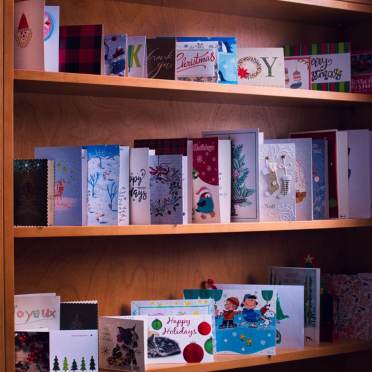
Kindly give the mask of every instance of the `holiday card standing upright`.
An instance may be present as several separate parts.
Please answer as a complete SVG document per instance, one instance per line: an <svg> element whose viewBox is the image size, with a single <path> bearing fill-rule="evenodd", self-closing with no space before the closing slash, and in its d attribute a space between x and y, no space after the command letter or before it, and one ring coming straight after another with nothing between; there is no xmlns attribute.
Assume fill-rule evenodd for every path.
<svg viewBox="0 0 372 372"><path fill-rule="evenodd" d="M175 37L156 37L158 38L147 39L147 78L175 80Z"/></svg>
<svg viewBox="0 0 372 372"><path fill-rule="evenodd" d="M285 57L285 87L293 89L311 89L311 62L310 57L304 57Z"/></svg>
<svg viewBox="0 0 372 372"><path fill-rule="evenodd" d="M14 3L14 69L34 70L44 71L44 40L43 36L44 14L44 8L45 2L38 0L27 0Z"/></svg>
<svg viewBox="0 0 372 372"><path fill-rule="evenodd" d="M147 54L146 49L146 36L128 36L128 49L127 53L128 59L128 76L133 77L147 77L147 63L146 58Z"/></svg>
<svg viewBox="0 0 372 372"><path fill-rule="evenodd" d="M119 34L117 35L105 35L104 39L105 57L105 75L125 76L126 71L126 67L127 39L127 34Z"/></svg>
<svg viewBox="0 0 372 372"><path fill-rule="evenodd" d="M44 63L45 71L59 72L59 38L60 16L60 6L45 6L44 13L44 24L43 28L44 44Z"/></svg>
<svg viewBox="0 0 372 372"><path fill-rule="evenodd" d="M241 84L260 86L285 87L284 61L283 48L238 48L238 83Z"/></svg>
<svg viewBox="0 0 372 372"><path fill-rule="evenodd" d="M367 51L351 52L351 91L358 93L372 93L372 50L365 50Z"/></svg>
<svg viewBox="0 0 372 372"><path fill-rule="evenodd" d="M231 217L232 221L237 222L258 221L259 217L258 178L258 129L239 129L235 130L215 131L202 132L204 137L217 137L221 139L226 139L231 140L232 151L231 152L231 175L232 179L231 194Z"/></svg>
<svg viewBox="0 0 372 372"><path fill-rule="evenodd" d="M296 185L295 183L296 171L295 143L265 143L260 145L259 166L259 190L260 220L265 221L291 221L296 220Z"/></svg>

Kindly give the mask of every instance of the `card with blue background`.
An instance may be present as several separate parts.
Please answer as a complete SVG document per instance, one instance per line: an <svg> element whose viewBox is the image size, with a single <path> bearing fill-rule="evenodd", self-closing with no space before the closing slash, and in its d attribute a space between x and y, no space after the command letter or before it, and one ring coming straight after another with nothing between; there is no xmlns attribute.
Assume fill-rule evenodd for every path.
<svg viewBox="0 0 372 372"><path fill-rule="evenodd" d="M105 74L110 75L125 76L126 63L125 65L126 59L127 39L127 35L123 34L121 35L106 35L104 39L105 57Z"/></svg>

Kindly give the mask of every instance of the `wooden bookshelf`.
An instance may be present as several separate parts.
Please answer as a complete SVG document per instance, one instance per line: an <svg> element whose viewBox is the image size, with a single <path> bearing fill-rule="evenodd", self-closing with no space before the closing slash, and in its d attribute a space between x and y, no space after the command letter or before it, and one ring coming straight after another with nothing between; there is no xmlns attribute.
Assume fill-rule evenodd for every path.
<svg viewBox="0 0 372 372"><path fill-rule="evenodd" d="M317 91L289 89L283 88L234 85L153 79L81 74L45 72L16 70L14 74L15 84L15 92L74 95L81 96L116 97L184 101L205 102L246 105L329 105L349 106L368 104L372 104L372 95L352 93Z"/></svg>
<svg viewBox="0 0 372 372"><path fill-rule="evenodd" d="M109 236L127 236L150 235L201 234L236 233L261 232L291 231L300 230L311 230L334 229L372 227L372 219L330 219L332 220L309 221L275 222L229 223L231 224L197 224L175 225L141 225L119 226L61 226L39 227L14 227L14 234L15 238L46 238L50 237Z"/></svg>
<svg viewBox="0 0 372 372"><path fill-rule="evenodd" d="M372 349L372 341L343 341L334 343L322 343L318 346L308 346L303 349L293 350L279 350L277 355L269 357L267 356L248 356L226 355L215 355L215 362L199 364L179 364L149 365L147 370L161 372L175 371L196 372L228 370L236 368L254 367L272 364L302 360L306 359L317 358L355 352L370 350Z"/></svg>

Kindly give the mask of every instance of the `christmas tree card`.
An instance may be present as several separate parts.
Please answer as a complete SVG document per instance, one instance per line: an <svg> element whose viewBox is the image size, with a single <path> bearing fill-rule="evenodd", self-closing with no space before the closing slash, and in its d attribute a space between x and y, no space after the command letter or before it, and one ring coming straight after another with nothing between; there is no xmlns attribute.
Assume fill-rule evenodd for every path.
<svg viewBox="0 0 372 372"><path fill-rule="evenodd" d="M77 226L82 225L82 175L81 147L77 146L75 147L36 147L34 153L36 158L43 158L55 161L54 162L54 225Z"/></svg>
<svg viewBox="0 0 372 372"><path fill-rule="evenodd" d="M217 288L222 290L237 289L244 290L248 292L255 288L259 288L262 290L271 290L273 289L277 291L276 304L276 346L279 348L304 348L304 286L288 285L259 285L231 284L216 284Z"/></svg>
<svg viewBox="0 0 372 372"><path fill-rule="evenodd" d="M214 349L213 344L213 335L212 328L213 320L211 315L205 314L195 315L191 314L185 315L162 315L149 317L149 322L148 327L149 331L148 344L148 363L193 363L212 362Z"/></svg>
<svg viewBox="0 0 372 372"><path fill-rule="evenodd" d="M150 202L151 224L183 224L183 192L182 188L183 162L183 155L155 155L149 157L150 196Z"/></svg>
<svg viewBox="0 0 372 372"><path fill-rule="evenodd" d="M117 35L104 35L105 60L105 74L108 75L121 76L125 76L126 72L126 63L127 41L127 34L119 34Z"/></svg>
<svg viewBox="0 0 372 372"><path fill-rule="evenodd" d="M55 330L60 329L60 297L53 293L43 293L37 294L14 295L14 308L15 330L33 330L41 328L51 330Z"/></svg>
<svg viewBox="0 0 372 372"><path fill-rule="evenodd" d="M130 224L144 225L148 225L151 223L150 204L149 162L149 148L130 148L130 167L129 165L130 172L129 180L130 214Z"/></svg>
<svg viewBox="0 0 372 372"><path fill-rule="evenodd" d="M351 91L357 93L372 93L372 50L364 50L362 51L353 51L351 54Z"/></svg>
<svg viewBox="0 0 372 372"><path fill-rule="evenodd" d="M314 220L329 219L329 203L328 180L328 143L327 139L312 139L312 164L313 186L313 216Z"/></svg>
<svg viewBox="0 0 372 372"><path fill-rule="evenodd" d="M362 130L347 130L348 150L348 163L349 209L349 218L371 218L371 213L370 208L371 200L370 189L371 191L370 180L370 174L371 170L370 163L370 157L369 130L366 129Z"/></svg>
<svg viewBox="0 0 372 372"><path fill-rule="evenodd" d="M50 361L51 371L69 371L73 372L78 371L94 371L98 372L98 330L59 330L50 332Z"/></svg>
<svg viewBox="0 0 372 372"><path fill-rule="evenodd" d="M14 69L33 70L44 71L44 46L43 35L44 13L44 8L45 2L38 0L27 0L14 3Z"/></svg>
<svg viewBox="0 0 372 372"><path fill-rule="evenodd" d="M146 42L147 44L147 77L149 78L175 80L175 37L158 37L156 38L148 38Z"/></svg>
<svg viewBox="0 0 372 372"><path fill-rule="evenodd" d="M98 301L74 301L72 302L62 302L60 308L60 330L87 330L98 329Z"/></svg>
<svg viewBox="0 0 372 372"><path fill-rule="evenodd" d="M272 144L285 143L295 143L295 185L296 207L296 220L300 221L313 219L313 208L312 203L313 199L312 178L312 138L302 138L300 139L279 139L265 140L264 143Z"/></svg>
<svg viewBox="0 0 372 372"><path fill-rule="evenodd" d="M292 221L296 220L296 195L295 176L296 168L295 143L265 143L260 145L259 162L259 168L260 172L259 181L259 192L260 220L265 221Z"/></svg>
<svg viewBox="0 0 372 372"><path fill-rule="evenodd" d="M311 85L311 89L315 90L336 91L349 92L350 90L351 73L350 56L350 43L344 42L329 43L315 43L302 45L298 47L295 47L287 45L284 49L285 56L308 57L310 58Z"/></svg>
<svg viewBox="0 0 372 372"><path fill-rule="evenodd" d="M277 293L274 288L266 289L258 285L242 289L223 289L221 298L216 303L216 343L217 353L226 354L258 354L271 355L275 354L276 336L276 307Z"/></svg>
<svg viewBox="0 0 372 372"><path fill-rule="evenodd" d="M49 345L50 347L49 338L49 331L15 331L15 372L33 371L44 372L56 371L56 369L51 368L49 362Z"/></svg>
<svg viewBox="0 0 372 372"><path fill-rule="evenodd" d="M144 372L147 359L147 317L100 317L99 324L99 365L101 369L117 370L122 371L133 371Z"/></svg>
<svg viewBox="0 0 372 372"><path fill-rule="evenodd" d="M285 87L293 89L306 89L310 90L312 85L311 80L311 61L310 57L304 57L300 56L298 57L285 57L284 61L285 65Z"/></svg>
<svg viewBox="0 0 372 372"><path fill-rule="evenodd" d="M283 48L238 48L238 83L241 84L260 86L285 87L284 56Z"/></svg>
<svg viewBox="0 0 372 372"><path fill-rule="evenodd" d="M235 37L178 37L177 40L179 42L193 42L218 41L218 83L225 84L237 84L237 42Z"/></svg>
<svg viewBox="0 0 372 372"><path fill-rule="evenodd" d="M238 129L236 130L214 131L203 132L203 137L217 137L220 139L227 139L231 140L232 151L231 168L232 183L231 190L231 218L233 222L242 222L255 221L259 220L258 189L258 129Z"/></svg>
<svg viewBox="0 0 372 372"><path fill-rule="evenodd" d="M45 71L59 72L59 38L60 16L60 6L45 6L44 11L44 23L43 27L44 45L44 63Z"/></svg>
<svg viewBox="0 0 372 372"><path fill-rule="evenodd" d="M305 344L319 344L320 307L320 269L318 268L281 267L271 267L269 272L270 276L270 283L280 285L299 285L304 286L304 324Z"/></svg>
<svg viewBox="0 0 372 372"><path fill-rule="evenodd" d="M184 42L176 41L176 47L175 74L176 80L207 82L218 82L218 41L194 41Z"/></svg>
<svg viewBox="0 0 372 372"><path fill-rule="evenodd" d="M146 36L128 36L128 49L127 53L128 59L128 76L133 77L147 77L147 64L146 57L147 59L146 44Z"/></svg>

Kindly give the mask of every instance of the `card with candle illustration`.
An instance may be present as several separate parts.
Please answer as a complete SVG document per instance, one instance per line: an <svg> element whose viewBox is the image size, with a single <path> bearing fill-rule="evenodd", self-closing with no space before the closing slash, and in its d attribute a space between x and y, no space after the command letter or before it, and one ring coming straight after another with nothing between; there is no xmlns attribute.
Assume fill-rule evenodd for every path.
<svg viewBox="0 0 372 372"><path fill-rule="evenodd" d="M310 57L303 57L285 57L285 87L293 89L311 89L311 64Z"/></svg>
<svg viewBox="0 0 372 372"><path fill-rule="evenodd" d="M265 143L260 145L259 164L259 190L260 220L265 221L281 221L279 220L291 221L296 220L296 197L295 174L296 159L295 152L295 144L291 143Z"/></svg>
<svg viewBox="0 0 372 372"><path fill-rule="evenodd" d="M213 357L212 316L207 314L201 315L179 315L155 316L149 318L148 359L148 363L192 363L213 362Z"/></svg>

